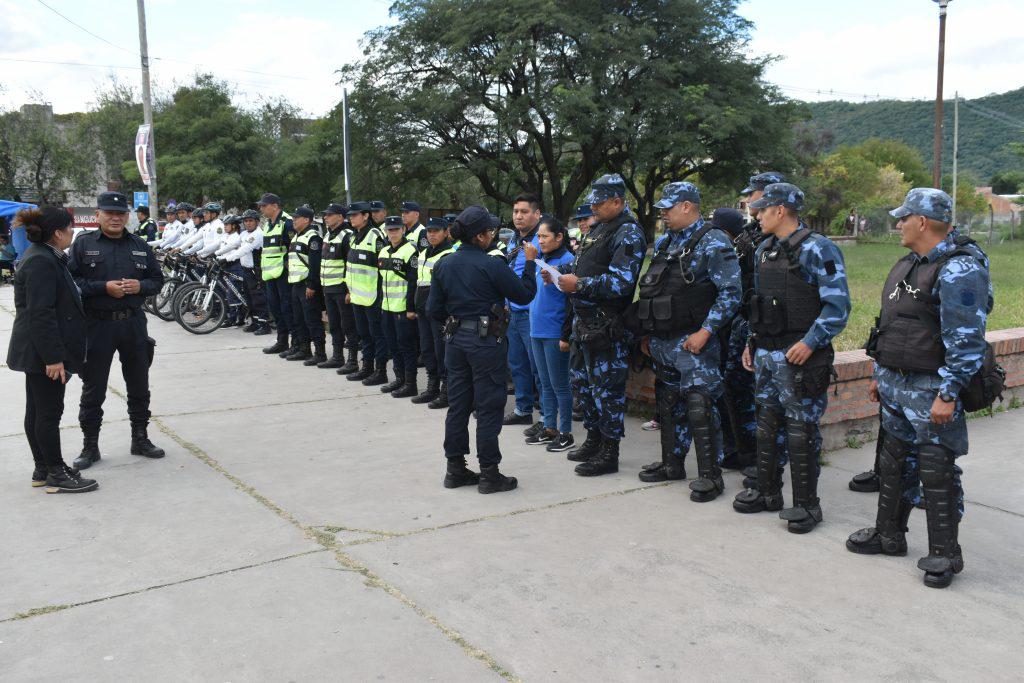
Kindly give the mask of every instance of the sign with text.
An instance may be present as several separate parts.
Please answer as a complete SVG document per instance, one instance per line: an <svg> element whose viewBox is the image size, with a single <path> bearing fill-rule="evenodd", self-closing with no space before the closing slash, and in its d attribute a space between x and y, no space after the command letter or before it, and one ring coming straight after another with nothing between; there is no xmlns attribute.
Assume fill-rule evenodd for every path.
<svg viewBox="0 0 1024 683"><path fill-rule="evenodd" d="M149 206L149 193L136 191L134 194L134 207L137 209L142 206Z"/></svg>

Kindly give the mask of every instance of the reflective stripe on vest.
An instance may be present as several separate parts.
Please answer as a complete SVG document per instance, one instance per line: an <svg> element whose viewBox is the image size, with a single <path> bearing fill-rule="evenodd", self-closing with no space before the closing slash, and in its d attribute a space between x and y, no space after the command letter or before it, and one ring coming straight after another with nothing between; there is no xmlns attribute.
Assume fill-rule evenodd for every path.
<svg viewBox="0 0 1024 683"><path fill-rule="evenodd" d="M285 224L286 220L290 220L291 216L283 212L273 225L268 225L264 232L264 238L261 256L261 276L264 281L275 279L282 276L284 272L286 248L284 233Z"/></svg>
<svg viewBox="0 0 1024 683"><path fill-rule="evenodd" d="M456 251L452 246L429 257L426 256L427 250L419 252L418 260L417 279L417 287L430 287L432 280L432 271L438 260L442 257Z"/></svg>
<svg viewBox="0 0 1024 683"><path fill-rule="evenodd" d="M351 245L347 258L345 282L349 290L352 305L371 306L377 301L379 273L377 267L377 262L380 240L380 234L376 228L370 228L362 240Z"/></svg>
<svg viewBox="0 0 1024 683"><path fill-rule="evenodd" d="M404 242L398 249L393 251L391 245L382 249L379 256L379 265L381 274L382 290L382 310L388 312L405 312L407 308L407 301L409 282L404 276L404 271L409 262L416 254L415 246L408 242Z"/></svg>
<svg viewBox="0 0 1024 683"><path fill-rule="evenodd" d="M290 285L304 281L309 276L310 240L319 236L316 229L310 226L293 240L288 251L288 269L287 280Z"/></svg>
<svg viewBox="0 0 1024 683"><path fill-rule="evenodd" d="M347 229L341 229L337 235L332 237L328 234L323 244L320 279L323 286L336 286L344 283L346 272L346 261L342 254L342 247L345 239L353 233Z"/></svg>

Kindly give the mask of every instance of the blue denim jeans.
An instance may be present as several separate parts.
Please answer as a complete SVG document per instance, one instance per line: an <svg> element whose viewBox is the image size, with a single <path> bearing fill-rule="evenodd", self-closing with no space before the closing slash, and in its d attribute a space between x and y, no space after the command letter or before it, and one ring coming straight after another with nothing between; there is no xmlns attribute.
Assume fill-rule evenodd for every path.
<svg viewBox="0 0 1024 683"><path fill-rule="evenodd" d="M534 390L538 383L536 362L534 358L530 334L530 319L528 310L511 312L509 328L507 332L508 344L508 363L512 376L515 392L515 412L520 415L532 415L534 399Z"/></svg>
<svg viewBox="0 0 1024 683"><path fill-rule="evenodd" d="M559 339L550 339L532 338L533 356L536 362L540 381L542 414L545 427L549 429L557 428L560 433L570 434L572 427L572 395L569 379L569 353L559 350Z"/></svg>

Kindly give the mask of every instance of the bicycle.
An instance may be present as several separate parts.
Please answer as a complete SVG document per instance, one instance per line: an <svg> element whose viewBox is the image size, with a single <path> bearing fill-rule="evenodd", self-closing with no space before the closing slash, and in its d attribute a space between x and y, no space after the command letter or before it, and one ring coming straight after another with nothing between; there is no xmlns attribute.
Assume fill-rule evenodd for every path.
<svg viewBox="0 0 1024 683"><path fill-rule="evenodd" d="M234 300L245 302L245 297L235 283L244 281L241 277L225 270L220 262L207 262L207 269L201 282L187 283L179 287L175 294L173 307L175 320L184 328L195 334L208 334L219 328L223 323L230 308L245 308L245 304L229 304L230 295L234 295ZM241 311L237 314L244 317L246 311Z"/></svg>

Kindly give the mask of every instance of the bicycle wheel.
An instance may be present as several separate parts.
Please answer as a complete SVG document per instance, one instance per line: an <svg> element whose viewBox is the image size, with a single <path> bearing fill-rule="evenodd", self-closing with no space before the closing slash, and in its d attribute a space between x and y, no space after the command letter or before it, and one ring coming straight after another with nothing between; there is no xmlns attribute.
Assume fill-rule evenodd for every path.
<svg viewBox="0 0 1024 683"><path fill-rule="evenodd" d="M154 295L153 308L154 313L163 320L168 321L172 320L174 316L172 305L174 294L181 285L185 284L183 280L179 278L170 278L165 280L159 292Z"/></svg>
<svg viewBox="0 0 1024 683"><path fill-rule="evenodd" d="M176 319L183 328L194 334L208 334L220 327L226 316L227 306L224 297L218 292L201 287L196 287L178 297L175 313Z"/></svg>

